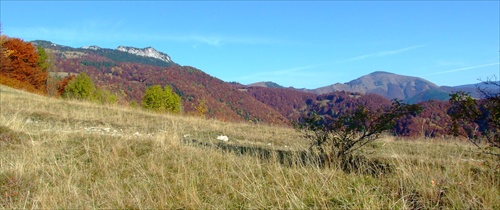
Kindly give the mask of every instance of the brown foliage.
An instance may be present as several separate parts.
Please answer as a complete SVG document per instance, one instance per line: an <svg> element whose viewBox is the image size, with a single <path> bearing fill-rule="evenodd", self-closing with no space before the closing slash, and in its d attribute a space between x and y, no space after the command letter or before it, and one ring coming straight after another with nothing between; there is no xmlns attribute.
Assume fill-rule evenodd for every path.
<svg viewBox="0 0 500 210"><path fill-rule="evenodd" d="M31 92L40 93L42 93L38 90L32 85L28 83L12 78L5 76L0 74L0 84L1 84L12 87L18 89L22 89Z"/></svg>
<svg viewBox="0 0 500 210"><path fill-rule="evenodd" d="M128 100L141 101L143 95L147 87L158 84L163 86L167 85L172 87L172 90L182 98L183 112L188 113L198 113L198 106L203 100L206 107L205 116L208 118L216 118L220 120L232 121L263 122L273 124L285 124L289 121L270 106L264 104L245 92L237 89L231 85L209 75L195 68L187 66L172 65L168 67L153 66L142 64L126 62L118 62L94 55L90 54L77 58L60 58L55 61L57 68L69 73L79 73L84 72L88 74L98 86L105 87L111 91L122 92L124 97Z"/></svg>
<svg viewBox="0 0 500 210"><path fill-rule="evenodd" d="M75 78L75 75L70 75L68 76L67 76L63 79L57 83L57 92L60 97L63 94L66 87L70 81L74 78Z"/></svg>
<svg viewBox="0 0 500 210"><path fill-rule="evenodd" d="M240 87L242 88L246 88L248 93L255 98L261 102L275 109L282 115L294 121L298 120L301 114L299 109L306 107L306 100L316 98L316 95L312 93L308 93L297 90L281 88L252 87Z"/></svg>
<svg viewBox="0 0 500 210"><path fill-rule="evenodd" d="M3 36L2 39L1 55L0 74L2 84L12 86L18 88L23 88L29 91L41 93L45 93L46 89L47 71L40 71L38 64L39 60L38 53L31 43L29 43L17 38L11 38Z"/></svg>
<svg viewBox="0 0 500 210"><path fill-rule="evenodd" d="M439 101L433 100L431 101L427 101L418 104L422 106L423 110L419 115L415 116L410 115L402 118L397 121L394 131L399 136L432 138L435 137L443 137L449 135L450 133L451 118L448 114L450 106L449 102L443 101Z"/></svg>

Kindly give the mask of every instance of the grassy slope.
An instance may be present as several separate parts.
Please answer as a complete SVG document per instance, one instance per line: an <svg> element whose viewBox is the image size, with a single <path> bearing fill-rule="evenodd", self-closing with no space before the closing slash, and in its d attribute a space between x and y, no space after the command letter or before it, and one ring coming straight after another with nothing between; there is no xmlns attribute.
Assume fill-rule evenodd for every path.
<svg viewBox="0 0 500 210"><path fill-rule="evenodd" d="M368 146L365 151L371 158L383 158L394 164L396 170L392 173L375 177L366 175L347 174L339 170L300 166L286 167L274 162L181 144L181 139L187 134L199 140L212 141L219 135L227 135L230 139L229 143L298 150L307 146L293 129L245 124L233 124L182 116L159 115L121 107L101 106L84 102L66 101L39 96L0 86L0 208L158 208L162 209L183 208L309 208L413 208L417 207L432 208L440 207L500 209L500 167L497 159L478 154L467 144L448 141L431 142L419 141L397 141L387 138Z"/></svg>

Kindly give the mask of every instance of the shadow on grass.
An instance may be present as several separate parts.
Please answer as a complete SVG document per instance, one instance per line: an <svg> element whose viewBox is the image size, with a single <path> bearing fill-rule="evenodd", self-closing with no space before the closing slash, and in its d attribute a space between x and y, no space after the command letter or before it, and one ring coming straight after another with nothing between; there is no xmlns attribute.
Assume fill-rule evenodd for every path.
<svg viewBox="0 0 500 210"><path fill-rule="evenodd" d="M209 148L232 153L239 156L243 156L243 155L255 157L267 161L276 161L280 164L287 167L306 166L310 167L329 168L336 167L347 173L357 173L373 175L375 176L392 173L394 169L393 165L388 163L383 160L375 159L368 159L362 156L354 156L345 161L332 160L331 158L325 158L324 155L320 155L314 154L308 151L295 151L275 149L228 144L223 142L217 142L215 143L199 141L195 139L185 138L181 142L187 145L205 148Z"/></svg>

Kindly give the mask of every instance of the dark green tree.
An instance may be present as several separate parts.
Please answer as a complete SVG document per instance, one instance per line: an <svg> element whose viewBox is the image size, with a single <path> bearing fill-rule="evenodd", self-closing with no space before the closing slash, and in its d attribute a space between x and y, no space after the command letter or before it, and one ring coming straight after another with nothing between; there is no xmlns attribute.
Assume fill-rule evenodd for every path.
<svg viewBox="0 0 500 210"><path fill-rule="evenodd" d="M38 61L37 64L41 72L46 72L50 65L50 62L48 60L48 56L44 48L39 46L37 46L38 57Z"/></svg>

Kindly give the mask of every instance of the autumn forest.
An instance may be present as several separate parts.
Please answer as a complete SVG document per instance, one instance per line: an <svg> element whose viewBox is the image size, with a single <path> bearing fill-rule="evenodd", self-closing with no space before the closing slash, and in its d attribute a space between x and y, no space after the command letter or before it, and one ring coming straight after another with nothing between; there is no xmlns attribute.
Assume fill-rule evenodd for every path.
<svg viewBox="0 0 500 210"><path fill-rule="evenodd" d="M303 116L314 112L321 115L335 115L360 105L374 108L390 104L390 100L375 94L364 94L341 91L318 95L289 88L273 88L248 86L233 82L229 83L213 77L194 67L179 65L173 62L166 62L151 58L139 56L110 49L90 49L74 48L57 45L46 41L27 42L17 38L13 38L2 35L1 40L2 62L0 68L0 83L9 86L52 97L60 97L69 81L80 73L87 73L97 86L112 93L118 99L116 103L127 106L140 103L146 89L154 85L169 86L182 99L182 113L188 115L198 115L224 121L262 123L276 125L289 126ZM423 137L427 138L440 137L451 135L451 118L449 114L450 105L448 101L431 100L418 103L423 107L423 111L417 116L409 115L398 120L391 133L400 137Z"/></svg>

